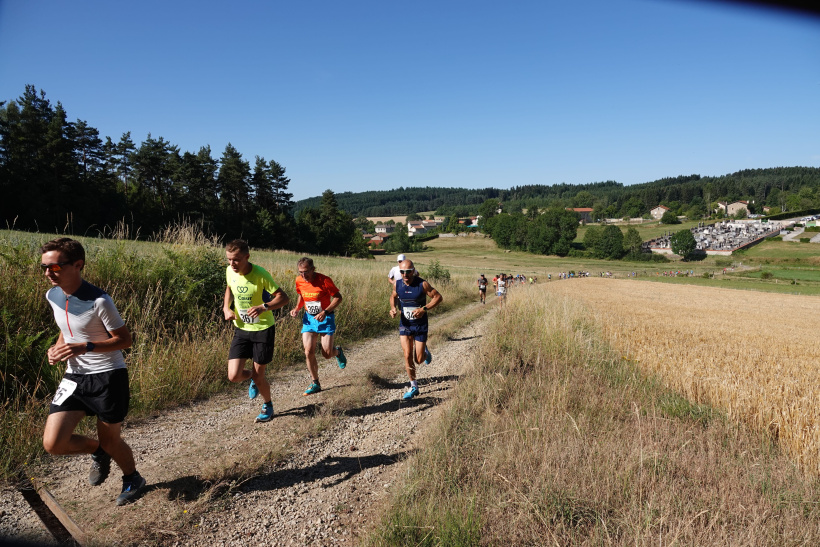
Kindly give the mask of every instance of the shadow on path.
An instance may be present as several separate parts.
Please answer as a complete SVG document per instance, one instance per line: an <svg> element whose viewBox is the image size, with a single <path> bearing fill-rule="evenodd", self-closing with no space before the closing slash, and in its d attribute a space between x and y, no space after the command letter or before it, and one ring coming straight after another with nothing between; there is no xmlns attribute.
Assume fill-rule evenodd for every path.
<svg viewBox="0 0 820 547"><path fill-rule="evenodd" d="M405 380L398 382L379 377L375 377L370 380L378 387L384 389L397 389L406 387L409 381ZM426 385L444 382L457 381L460 377L457 375L446 375L444 376L436 376L424 378L425 377L418 378L419 385ZM423 372L424 365L417 365L417 372Z"/></svg>
<svg viewBox="0 0 820 547"><path fill-rule="evenodd" d="M395 464L408 457L411 452L404 451L392 454L377 454L359 457L351 456L329 456L304 469L286 469L277 471L258 477L249 483L243 490L248 491L255 491L272 490L289 487L302 483L314 482L333 477L334 480L322 486L324 488L333 487L368 469Z"/></svg>

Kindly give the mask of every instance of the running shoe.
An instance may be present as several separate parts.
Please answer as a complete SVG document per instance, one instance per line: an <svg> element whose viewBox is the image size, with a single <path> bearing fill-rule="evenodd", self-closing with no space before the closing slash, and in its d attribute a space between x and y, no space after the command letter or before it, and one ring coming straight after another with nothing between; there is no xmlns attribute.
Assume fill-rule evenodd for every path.
<svg viewBox="0 0 820 547"><path fill-rule="evenodd" d="M123 488L121 493L116 500L117 505L120 506L124 505L137 499L137 498L146 485L146 480L136 472L136 476L129 479L123 478Z"/></svg>
<svg viewBox="0 0 820 547"><path fill-rule="evenodd" d="M254 399L258 396L259 392L258 388L253 380L251 379L249 388L248 393L248 395L250 399Z"/></svg>
<svg viewBox="0 0 820 547"><path fill-rule="evenodd" d="M335 346L338 352L336 359L337 357L337 362L340 369L344 369L346 366L347 361L341 346Z"/></svg>
<svg viewBox="0 0 820 547"><path fill-rule="evenodd" d="M105 452L104 454L97 456L92 454L92 465L89 474L89 481L90 485L95 486L102 484L106 480L109 475L110 471L111 456Z"/></svg>
<svg viewBox="0 0 820 547"><path fill-rule="evenodd" d="M273 416L273 410L272 403L264 403L262 408L262 412L256 417L255 421L256 423L265 422L272 420Z"/></svg>
<svg viewBox="0 0 820 547"><path fill-rule="evenodd" d="M433 361L433 357L427 346L425 346L425 358L424 362L425 364L429 364Z"/></svg>
<svg viewBox="0 0 820 547"><path fill-rule="evenodd" d="M320 382L312 382L309 387L305 390L304 394L305 396L317 393L321 391L321 387L319 383Z"/></svg>
<svg viewBox="0 0 820 547"><path fill-rule="evenodd" d="M402 399L407 400L411 399L419 395L419 391L417 386L411 386L407 392L403 394Z"/></svg>

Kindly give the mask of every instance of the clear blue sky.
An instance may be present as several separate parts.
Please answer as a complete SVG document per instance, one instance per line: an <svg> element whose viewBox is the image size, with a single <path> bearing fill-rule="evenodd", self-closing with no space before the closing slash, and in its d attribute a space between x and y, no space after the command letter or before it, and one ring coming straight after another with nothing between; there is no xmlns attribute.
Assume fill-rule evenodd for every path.
<svg viewBox="0 0 820 547"><path fill-rule="evenodd" d="M631 184L684 174L721 175L747 168L820 165L820 19L739 5L681 0L471 1L172 1L0 0L0 101L18 98L30 83L64 105L71 120L81 119L116 141L127 130L138 145L150 133L193 153L208 144L217 160L229 141L253 164L256 154L284 165L296 200L316 195L328 188L341 192L415 186L508 187L525 184L585 183L608 180Z"/></svg>

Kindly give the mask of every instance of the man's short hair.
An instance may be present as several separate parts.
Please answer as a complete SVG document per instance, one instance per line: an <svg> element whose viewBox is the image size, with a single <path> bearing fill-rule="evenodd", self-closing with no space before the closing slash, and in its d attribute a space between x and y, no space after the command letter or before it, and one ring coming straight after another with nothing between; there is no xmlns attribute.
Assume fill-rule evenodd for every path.
<svg viewBox="0 0 820 547"><path fill-rule="evenodd" d="M73 263L79 260L85 261L85 252L81 243L73 239L67 237L63 237L48 242L42 245L40 249L41 255L51 251L60 251L66 258L69 262Z"/></svg>
<svg viewBox="0 0 820 547"><path fill-rule="evenodd" d="M235 239L226 244L226 251L231 253L239 251L242 254L249 254L249 247L247 242L241 239Z"/></svg>
<svg viewBox="0 0 820 547"><path fill-rule="evenodd" d="M297 267L307 266L308 268L313 269L315 268L314 263L312 258L306 257L302 257L297 263Z"/></svg>

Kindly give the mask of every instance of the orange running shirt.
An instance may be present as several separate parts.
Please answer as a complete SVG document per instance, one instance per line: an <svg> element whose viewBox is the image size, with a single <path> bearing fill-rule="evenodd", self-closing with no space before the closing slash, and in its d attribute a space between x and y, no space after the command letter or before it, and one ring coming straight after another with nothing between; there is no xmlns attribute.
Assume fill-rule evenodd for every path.
<svg viewBox="0 0 820 547"><path fill-rule="evenodd" d="M305 309L312 312L312 307L307 303L318 301L322 308L311 315L315 315L328 307L331 301L332 297L340 292L333 282L331 278L319 273L315 273L312 281L308 282L301 276L296 277L295 283L297 293L305 300Z"/></svg>

